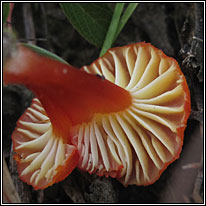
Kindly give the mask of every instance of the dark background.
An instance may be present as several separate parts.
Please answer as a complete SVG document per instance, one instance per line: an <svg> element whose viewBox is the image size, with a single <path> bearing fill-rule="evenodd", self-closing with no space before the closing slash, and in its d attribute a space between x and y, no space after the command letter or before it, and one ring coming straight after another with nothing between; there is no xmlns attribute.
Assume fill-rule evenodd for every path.
<svg viewBox="0 0 206 206"><path fill-rule="evenodd" d="M82 172L76 169L63 181L48 188L43 191L35 191L29 186L19 180L16 170L16 166L12 157L11 144L11 134L14 129L17 120L23 112L30 104L33 94L25 88L21 86L11 86L3 87L3 152L9 168L14 183L21 199L25 203L202 203L203 201L203 147L203 91L204 81L203 62L203 29L204 21L203 17L204 3L140 3L127 23L117 40L113 46L122 46L132 43L144 41L149 42L177 60L182 70L185 75L191 92L192 110L185 133L183 149L180 158L172 164L166 170L155 184L144 187L133 186L123 187L116 179L100 177ZM12 22L12 26L20 41L33 43L55 53L76 67L80 67L91 63L99 56L100 50L83 39L74 29L64 15L58 3L16 3L13 11ZM109 3L112 8L114 3Z"/></svg>

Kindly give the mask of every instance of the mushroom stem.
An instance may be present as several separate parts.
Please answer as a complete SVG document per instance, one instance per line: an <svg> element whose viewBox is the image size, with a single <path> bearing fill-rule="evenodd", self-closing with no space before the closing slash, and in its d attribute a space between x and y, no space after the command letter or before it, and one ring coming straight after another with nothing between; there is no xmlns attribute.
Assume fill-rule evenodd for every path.
<svg viewBox="0 0 206 206"><path fill-rule="evenodd" d="M89 74L70 65L65 64L37 53L25 46L19 45L19 48L15 56L8 60L5 65L3 74L5 84L13 83L22 84L33 91L39 99L52 123L55 132L62 136L68 136L70 127L77 124L90 121L95 113L111 113L121 111L127 108L131 105L131 97L129 92L105 79L101 78L97 75Z"/></svg>

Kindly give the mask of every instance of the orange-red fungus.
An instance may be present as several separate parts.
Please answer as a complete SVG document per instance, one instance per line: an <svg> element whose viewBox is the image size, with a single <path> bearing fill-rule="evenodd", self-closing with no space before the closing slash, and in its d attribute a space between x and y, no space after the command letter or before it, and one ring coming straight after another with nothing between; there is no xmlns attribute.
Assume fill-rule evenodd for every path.
<svg viewBox="0 0 206 206"><path fill-rule="evenodd" d="M125 185L131 184L142 185L148 185L154 183L160 176L167 166L179 157L182 148L185 126L190 113L190 95L186 80L177 62L172 58L167 56L160 50L148 43L137 43L126 46L109 49L106 54L88 66L84 66L79 70L71 66L38 54L26 47L20 45L16 55L6 63L3 74L5 84L12 83L23 84L34 92L36 96L31 105L18 120L17 125L12 137L20 178L37 189L43 189L63 179L76 167L82 170L102 176L110 176L116 178Z"/></svg>

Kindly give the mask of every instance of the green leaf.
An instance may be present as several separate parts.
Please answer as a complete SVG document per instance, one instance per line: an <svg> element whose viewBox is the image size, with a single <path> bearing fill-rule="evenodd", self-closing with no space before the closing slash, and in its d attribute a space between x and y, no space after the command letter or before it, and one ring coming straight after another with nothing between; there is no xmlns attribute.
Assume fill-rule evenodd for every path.
<svg viewBox="0 0 206 206"><path fill-rule="evenodd" d="M88 41L92 44L98 47L102 46L105 39L110 22L112 18L112 11L111 11L106 3L60 3L60 5L68 19L75 29Z"/></svg>
<svg viewBox="0 0 206 206"><path fill-rule="evenodd" d="M106 36L102 49L100 53L100 57L101 56L112 46L115 35L119 24L121 13L122 15L123 8L125 3L117 3L116 5L112 19L107 33Z"/></svg>
<svg viewBox="0 0 206 206"><path fill-rule="evenodd" d="M7 19L9 14L9 10L10 8L9 3L3 3L3 23L5 23Z"/></svg>
<svg viewBox="0 0 206 206"><path fill-rule="evenodd" d="M119 22L118 28L115 36L113 42L115 41L125 25L130 17L131 16L138 5L138 3L130 3L126 9Z"/></svg>
<svg viewBox="0 0 206 206"><path fill-rule="evenodd" d="M65 64L68 64L68 62L67 62L63 59L55 54L49 51L35 45L30 44L26 43L23 43L21 44L29 48L35 52L39 54L50 58L61 62Z"/></svg>
<svg viewBox="0 0 206 206"><path fill-rule="evenodd" d="M121 16L123 9L125 3L117 3L115 8L111 23L110 24L105 40L101 51L100 54L100 56L104 55L109 48L111 48L112 45L115 41L130 17L138 5L138 3L130 3L126 9L122 16Z"/></svg>

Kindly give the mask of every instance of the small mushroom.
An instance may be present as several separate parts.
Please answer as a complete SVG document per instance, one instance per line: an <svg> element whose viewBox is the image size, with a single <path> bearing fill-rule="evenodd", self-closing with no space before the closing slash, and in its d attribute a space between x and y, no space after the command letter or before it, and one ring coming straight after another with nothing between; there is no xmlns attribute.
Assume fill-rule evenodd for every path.
<svg viewBox="0 0 206 206"><path fill-rule="evenodd" d="M65 178L76 167L82 170L102 176L117 178L125 186L130 184L147 185L154 183L160 176L167 166L179 157L182 148L185 126L190 113L190 95L186 80L176 61L172 58L167 56L160 50L148 43L143 42L108 50L106 54L88 66L84 66L79 70L71 66L38 54L23 46L19 46L18 54L6 63L4 71L4 82L23 84L33 91L36 96L31 105L18 120L17 125L12 137L20 178L37 189L43 189Z"/></svg>

